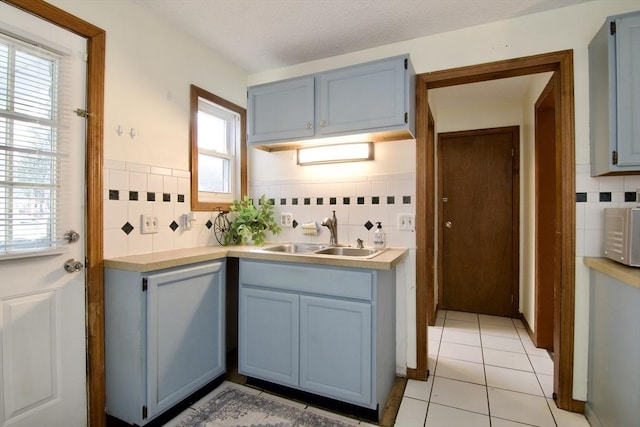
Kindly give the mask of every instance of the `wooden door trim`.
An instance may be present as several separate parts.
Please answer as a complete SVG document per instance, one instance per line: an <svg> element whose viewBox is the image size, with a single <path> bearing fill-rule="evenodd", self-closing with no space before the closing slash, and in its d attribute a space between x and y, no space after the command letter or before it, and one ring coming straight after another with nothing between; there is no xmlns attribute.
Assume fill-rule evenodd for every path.
<svg viewBox="0 0 640 427"><path fill-rule="evenodd" d="M574 318L575 306L575 142L573 51L567 50L422 74L417 75L416 100L416 176L417 182L416 211L416 339L418 354L416 370L407 370L415 379L426 379L427 369L427 357L420 357L421 353L426 352L427 340L427 297L434 285L433 269L435 264L433 224L434 212L433 199L435 187L433 172L434 145L427 135L428 89L545 72L557 72L560 98L558 102L560 119L557 158L560 181L557 197L559 208L560 247L559 270L560 279L556 291L560 316L556 330L559 344L555 355L556 401L559 408L579 412L584 406L582 402L573 399Z"/></svg>
<svg viewBox="0 0 640 427"><path fill-rule="evenodd" d="M540 197L536 197L535 204L535 265L534 269L535 273L534 285L535 289L534 296L535 300L534 307L534 332L528 331L537 347L553 348L553 336L549 334L548 327L554 328L554 306L549 306L546 302L555 300L553 293L553 283L557 278L557 274L553 272L554 280L541 280L541 270L539 254L544 252L540 245L540 234L541 230L540 223L540 212L551 213L549 209L555 209L555 201L550 207L540 201ZM541 141L537 138L541 138L540 125L541 116L540 109L551 103L553 104L554 126L554 148L559 137L556 123L559 119L556 104L558 97L557 75L554 73L536 101L534 108L535 119L534 121L535 133L535 193L540 195L542 191L539 186L540 181L539 177L550 171L540 172L546 161L541 159L540 153ZM560 254L556 252L555 236L552 250L555 258ZM553 170L553 182L556 182L558 170ZM554 217L558 217L557 212L553 212Z"/></svg>
<svg viewBox="0 0 640 427"><path fill-rule="evenodd" d="M103 161L105 52L106 34L104 30L42 0L0 0L81 36L86 38L88 43L87 84L87 94L86 107L90 114L87 123L86 148L86 200L87 204L85 216L86 226L86 319L87 349L87 396L88 424L93 427L101 427L106 425L105 411L104 336L103 220L103 179L102 166Z"/></svg>
<svg viewBox="0 0 640 427"><path fill-rule="evenodd" d="M519 317L518 309L519 293L519 231L520 217L519 166L520 132L520 126L503 127L467 130L438 133L438 139L436 148L437 152L436 157L442 159L442 137L461 137L505 133L511 134L512 149L514 150L512 165L512 258L512 276L511 291L513 299L510 305L512 317ZM438 265L437 283L438 287L438 304L443 305L442 293L443 285L443 247L443 215L444 205L442 201L443 193L443 162L439 160L437 169L438 183L437 195L435 201L438 213L438 235L437 239L438 255L436 261Z"/></svg>

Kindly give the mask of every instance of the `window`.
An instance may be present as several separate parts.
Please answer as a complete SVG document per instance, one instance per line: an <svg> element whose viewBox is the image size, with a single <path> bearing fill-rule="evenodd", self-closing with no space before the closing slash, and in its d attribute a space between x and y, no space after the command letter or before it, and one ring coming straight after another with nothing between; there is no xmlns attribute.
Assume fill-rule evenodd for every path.
<svg viewBox="0 0 640 427"><path fill-rule="evenodd" d="M64 61L61 55L25 43L0 33L0 258L10 258L56 250L63 245L64 195L61 189L63 174L67 157L65 151L65 128L61 123L60 91L62 86L60 82Z"/></svg>
<svg viewBox="0 0 640 427"><path fill-rule="evenodd" d="M246 130L246 114L245 109L193 85L191 85L191 187L192 209L209 211L228 208L234 199L239 199L246 191L246 154L245 150Z"/></svg>

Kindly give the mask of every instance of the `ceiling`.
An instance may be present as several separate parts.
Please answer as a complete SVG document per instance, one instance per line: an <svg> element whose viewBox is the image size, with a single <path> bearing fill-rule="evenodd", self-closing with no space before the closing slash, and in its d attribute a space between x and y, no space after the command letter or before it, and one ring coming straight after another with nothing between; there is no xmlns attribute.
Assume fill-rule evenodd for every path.
<svg viewBox="0 0 640 427"><path fill-rule="evenodd" d="M131 0L173 25L180 31L202 42L214 51L251 74L416 38L582 3L591 0Z"/></svg>
<svg viewBox="0 0 640 427"><path fill-rule="evenodd" d="M536 79L543 79L545 82L549 80L552 74L550 71L536 75L526 75L515 77L452 86L434 89L429 89L429 104L434 113L438 111L453 110L461 108L477 108L484 105L491 104L516 104L521 103L526 96L529 89L536 81Z"/></svg>

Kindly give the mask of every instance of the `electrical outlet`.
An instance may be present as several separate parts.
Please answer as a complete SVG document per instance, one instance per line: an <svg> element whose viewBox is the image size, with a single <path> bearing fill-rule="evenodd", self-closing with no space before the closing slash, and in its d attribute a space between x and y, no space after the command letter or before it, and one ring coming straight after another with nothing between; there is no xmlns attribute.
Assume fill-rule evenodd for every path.
<svg viewBox="0 0 640 427"><path fill-rule="evenodd" d="M282 213L281 216L281 226L284 228L290 228L292 227L293 219L293 214L291 213Z"/></svg>
<svg viewBox="0 0 640 427"><path fill-rule="evenodd" d="M157 216L146 215L142 214L141 217L141 234L151 234L159 232L159 222Z"/></svg>
<svg viewBox="0 0 640 427"><path fill-rule="evenodd" d="M403 231L414 231L415 229L415 216L411 214L399 214L398 217L398 230Z"/></svg>

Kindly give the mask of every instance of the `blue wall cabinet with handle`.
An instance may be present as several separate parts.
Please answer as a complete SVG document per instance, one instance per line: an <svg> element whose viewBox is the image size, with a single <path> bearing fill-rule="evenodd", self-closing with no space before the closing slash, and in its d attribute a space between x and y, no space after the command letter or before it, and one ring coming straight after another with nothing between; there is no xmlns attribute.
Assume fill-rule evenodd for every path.
<svg viewBox="0 0 640 427"><path fill-rule="evenodd" d="M310 141L318 142L321 138L337 138L346 136L361 135L364 141L381 141L413 138L415 127L415 74L408 55L402 55L323 72L313 75L254 86L248 88L248 142L254 147L272 151L299 147ZM340 142L338 138L331 142Z"/></svg>
<svg viewBox="0 0 640 427"><path fill-rule="evenodd" d="M313 75L248 88L248 128L248 143L311 138L314 134L314 98L315 88Z"/></svg>
<svg viewBox="0 0 640 427"><path fill-rule="evenodd" d="M105 269L105 337L106 413L132 424L144 425L224 373L226 369L225 344L225 283L226 261L216 261L143 273L114 269Z"/></svg>
<svg viewBox="0 0 640 427"><path fill-rule="evenodd" d="M325 137L348 132L373 132L390 128L405 128L408 124L408 113L410 108L407 104L406 82L408 81L408 58L398 57L320 73L317 77L318 87L317 94L318 104L316 121L319 125L318 132Z"/></svg>
<svg viewBox="0 0 640 427"><path fill-rule="evenodd" d="M591 176L611 174L640 174L640 11L608 17L589 45L590 113Z"/></svg>
<svg viewBox="0 0 640 427"><path fill-rule="evenodd" d="M375 270L249 260L241 259L240 264L239 351L239 372L245 375L378 411L383 409L395 377L395 270Z"/></svg>

